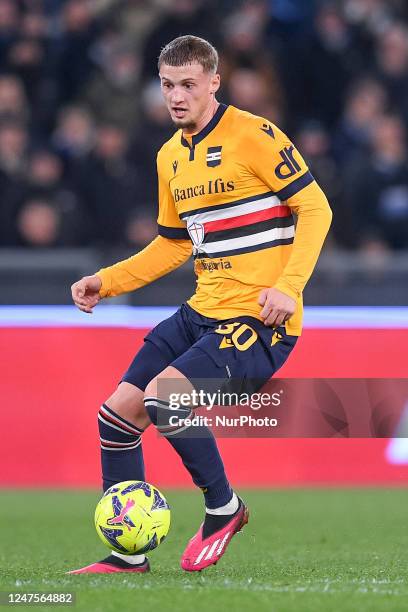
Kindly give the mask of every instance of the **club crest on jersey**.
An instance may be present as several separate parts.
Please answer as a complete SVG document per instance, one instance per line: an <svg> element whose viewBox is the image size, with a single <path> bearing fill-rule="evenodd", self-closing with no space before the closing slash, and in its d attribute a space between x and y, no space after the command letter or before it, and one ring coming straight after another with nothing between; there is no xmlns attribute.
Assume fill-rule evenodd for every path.
<svg viewBox="0 0 408 612"><path fill-rule="evenodd" d="M203 243L204 237L204 226L200 223L194 222L187 226L187 228L188 232L193 243L196 248L198 248Z"/></svg>
<svg viewBox="0 0 408 612"><path fill-rule="evenodd" d="M212 167L213 167L217 166L221 164L221 156L222 146L217 146L213 147L208 147L206 156L207 166Z"/></svg>
<svg viewBox="0 0 408 612"><path fill-rule="evenodd" d="M172 164L173 170L173 175L175 175L177 171L178 163L178 162L176 159L175 162L174 160Z"/></svg>

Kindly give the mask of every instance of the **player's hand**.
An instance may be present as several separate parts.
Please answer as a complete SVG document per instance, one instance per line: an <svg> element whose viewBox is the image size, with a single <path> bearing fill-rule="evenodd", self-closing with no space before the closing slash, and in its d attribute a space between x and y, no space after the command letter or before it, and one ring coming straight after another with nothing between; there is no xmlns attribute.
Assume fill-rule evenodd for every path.
<svg viewBox="0 0 408 612"><path fill-rule="evenodd" d="M101 299L99 292L102 285L101 279L96 274L91 276L86 276L81 279L72 285L71 288L72 298L76 306L82 311L88 313L92 313L94 308Z"/></svg>
<svg viewBox="0 0 408 612"><path fill-rule="evenodd" d="M270 326L275 328L280 326L294 314L296 306L295 300L289 296L275 288L268 288L261 291L258 302L263 307L261 311L260 315L265 325Z"/></svg>

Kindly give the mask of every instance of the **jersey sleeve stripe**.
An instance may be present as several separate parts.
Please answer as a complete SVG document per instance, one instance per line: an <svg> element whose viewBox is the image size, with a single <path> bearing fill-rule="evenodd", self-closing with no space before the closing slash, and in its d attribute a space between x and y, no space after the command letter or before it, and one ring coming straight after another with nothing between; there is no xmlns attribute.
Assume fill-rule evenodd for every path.
<svg viewBox="0 0 408 612"><path fill-rule="evenodd" d="M158 224L158 234L163 237L171 239L189 239L189 235L186 228L179 228L169 227Z"/></svg>
<svg viewBox="0 0 408 612"><path fill-rule="evenodd" d="M291 197L314 181L314 177L308 170L307 172L279 191L275 193L275 197L276 196L282 201L284 201Z"/></svg>

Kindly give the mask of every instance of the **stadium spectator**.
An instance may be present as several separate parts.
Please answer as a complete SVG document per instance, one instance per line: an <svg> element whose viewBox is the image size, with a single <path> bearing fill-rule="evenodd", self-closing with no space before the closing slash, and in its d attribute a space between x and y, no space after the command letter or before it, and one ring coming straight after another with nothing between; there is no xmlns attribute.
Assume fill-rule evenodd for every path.
<svg viewBox="0 0 408 612"><path fill-rule="evenodd" d="M66 163L68 170L73 170L78 163L85 161L93 146L94 142L94 119L87 109L82 106L71 105L62 109L59 113L55 129L51 138L52 145Z"/></svg>
<svg viewBox="0 0 408 612"><path fill-rule="evenodd" d="M98 122L112 122L126 129L134 130L140 115L139 96L140 88L140 60L131 48L123 47L110 53L102 65L102 71L93 78L81 96L81 101L91 108Z"/></svg>
<svg viewBox="0 0 408 612"><path fill-rule="evenodd" d="M43 135L51 128L56 102L56 93L55 83L52 77L52 73L49 68L48 55L48 46L45 40L23 37L17 40L9 47L7 64L9 72L17 76L24 89L24 97L26 97L30 107L30 122L32 135L38 140L43 140Z"/></svg>
<svg viewBox="0 0 408 612"><path fill-rule="evenodd" d="M379 82L368 78L363 78L353 83L347 96L344 109L337 127L333 133L333 152L338 162L343 165L347 165L351 158L366 154L369 148L372 130L377 120L386 110L388 103L386 90Z"/></svg>
<svg viewBox="0 0 408 612"><path fill-rule="evenodd" d="M7 52L10 45L18 38L19 32L19 13L17 3L12 0L0 0L0 69L4 70L6 62Z"/></svg>
<svg viewBox="0 0 408 612"><path fill-rule="evenodd" d="M161 91L160 84L157 80L152 80L145 87L141 96L142 114L140 123L131 146L130 157L139 168L143 181L141 188L141 198L145 203L146 213L155 216L157 208L157 182L156 161L157 153L163 144L174 132L174 128L169 118L169 114L165 105Z"/></svg>
<svg viewBox="0 0 408 612"><path fill-rule="evenodd" d="M151 211L144 210L142 209L140 213L135 213L131 214L125 229L125 236L128 244L133 247L137 247L139 249L144 247L152 241L157 234L157 222Z"/></svg>
<svg viewBox="0 0 408 612"><path fill-rule="evenodd" d="M130 155L133 162L138 166L140 174L143 179L140 184L139 205L130 215L126 230L126 238L128 243L133 246L142 247L151 241L157 233L157 226L156 221L158 197L156 163L157 152L165 141L169 139L175 130L169 118L169 114L163 100L160 85L157 80L152 80L147 84L142 93L141 99L142 109L142 119L131 146Z"/></svg>
<svg viewBox="0 0 408 612"><path fill-rule="evenodd" d="M23 206L17 217L17 234L16 243L25 246L48 247L55 246L57 239L59 227L59 221L58 216L51 202L33 199L26 202Z"/></svg>
<svg viewBox="0 0 408 612"><path fill-rule="evenodd" d="M371 36L375 36L382 35L387 28L396 20L404 17L404 11L407 18L406 3L402 0L346 0L343 4L344 15L351 25L357 26L364 32Z"/></svg>
<svg viewBox="0 0 408 612"><path fill-rule="evenodd" d="M292 40L301 32L311 27L316 6L316 2L306 2L303 0L266 0L272 20L269 26L272 35L278 35L284 40L288 41Z"/></svg>
<svg viewBox="0 0 408 612"><path fill-rule="evenodd" d="M361 244L363 222L351 214L356 201L348 193L355 169L372 170L374 132L385 113L397 114L408 125L408 4L402 0L353 0L306 3L301 0L249 0L221 2L198 0L125 0L0 0L0 244L12 244L14 234L9 232L9 213L28 195L26 171L28 152L52 148L63 162L63 190L67 185L76 202L84 202L93 225L88 240L80 233L82 244L121 244L142 245L153 230L152 220L157 202L154 162L157 151L172 132L156 86L155 62L163 45L180 34L189 33L205 36L220 47L224 99L283 126L290 136L306 140L300 147L308 153L310 165L330 197L335 213L332 229L337 244L349 247ZM112 156L101 153L100 136L96 137L95 123L106 127L115 141L125 140L124 153ZM394 249L402 242L387 235L382 243ZM99 176L102 185L88 185ZM119 212L114 221L112 210Z"/></svg>
<svg viewBox="0 0 408 612"><path fill-rule="evenodd" d="M41 5L34 6L29 5L26 12L21 16L20 29L20 37L38 40L46 40L49 32L49 22L44 12L41 12Z"/></svg>
<svg viewBox="0 0 408 612"><path fill-rule="evenodd" d="M8 68L21 79L24 84L30 102L35 104L35 91L43 74L44 50L40 42L34 39L26 38L20 38L9 47L8 54Z"/></svg>
<svg viewBox="0 0 408 612"><path fill-rule="evenodd" d="M15 76L10 74L0 76L0 119L5 119L12 118L24 122L28 120L30 113L28 102L25 93L23 85L20 79Z"/></svg>
<svg viewBox="0 0 408 612"><path fill-rule="evenodd" d="M344 102L344 94L350 81L354 78L365 68L364 51L355 33L347 22L337 4L330 1L322 4L316 15L314 33L306 37L300 50L298 60L300 65L296 67L296 73L299 79L297 83L297 91L301 91L302 95L298 97L298 112L302 118L315 118L324 122L328 127L332 127L341 113Z"/></svg>
<svg viewBox="0 0 408 612"><path fill-rule="evenodd" d="M281 100L279 93L270 88L267 78L261 73L249 68L236 68L230 75L227 92L227 100L236 107L244 108L250 112L264 117L272 122L282 124L282 109Z"/></svg>
<svg viewBox="0 0 408 612"><path fill-rule="evenodd" d="M268 13L266 3L258 0L258 1L245 2L239 5L232 13L228 14L224 20L223 27L224 44L223 55L223 67L225 62L225 58L229 50L235 51L238 56L249 54L255 59L255 53L266 55L268 50L265 47L265 30L268 19Z"/></svg>
<svg viewBox="0 0 408 612"><path fill-rule="evenodd" d="M87 220L78 197L69 184L63 179L63 166L61 160L52 152L48 150L38 150L31 153L27 161L25 173L13 190L9 190L7 202L8 243L27 246L31 245L66 246L79 246L87 240ZM37 243L37 230L43 219L47 229ZM34 231L32 239L30 237L30 228ZM50 218L54 218L55 222L51 223Z"/></svg>
<svg viewBox="0 0 408 612"><path fill-rule="evenodd" d="M76 175L77 188L87 208L88 214L92 221L93 243L105 246L116 246L125 244L126 227L130 216L137 210L140 204L141 182L138 169L128 158L129 140L127 132L122 128L113 124L102 124L97 128L95 145L93 151L84 163L79 167L79 171Z"/></svg>
<svg viewBox="0 0 408 612"><path fill-rule="evenodd" d="M89 55L89 50L98 33L97 21L92 13L91 4L80 0L67 0L61 11L61 31L58 36L52 52L56 57L55 78L58 78L59 103L66 103L74 99L86 85L93 69L93 64Z"/></svg>
<svg viewBox="0 0 408 612"><path fill-rule="evenodd" d="M31 198L24 202L19 211L16 220L16 244L20 246L41 248L52 247L74 246L78 244L78 232L81 228L78 217L72 206L70 206L68 202L64 203L45 198Z"/></svg>
<svg viewBox="0 0 408 612"><path fill-rule="evenodd" d="M377 69L378 77L386 89L393 107L394 112L403 113L408 125L408 28L399 23L393 23L378 40L377 47Z"/></svg>
<svg viewBox="0 0 408 612"><path fill-rule="evenodd" d="M157 60L161 50L169 41L180 35L193 33L194 35L210 39L215 45L220 38L217 8L211 0L171 0L160 15L157 22L147 37L143 50L143 77L148 79L157 77Z"/></svg>
<svg viewBox="0 0 408 612"><path fill-rule="evenodd" d="M156 26L158 21L162 18L163 12L163 0L126 0L126 2L117 2L117 0L99 0L96 6L98 12L116 31L120 37L130 41L136 50L140 52L143 48L147 37ZM166 4L170 3L166 0Z"/></svg>
<svg viewBox="0 0 408 612"><path fill-rule="evenodd" d="M26 155L28 143L28 135L24 125L16 120L7 119L0 123L0 178L0 184L5 185L6 182L14 180L18 181L21 177L25 168L26 160Z"/></svg>
<svg viewBox="0 0 408 612"><path fill-rule="evenodd" d="M26 179L22 187L25 193L24 198L40 197L50 199L58 203L63 207L69 203L71 208L79 208L79 204L73 205L78 199L73 191L69 182L64 177L64 172L63 165L59 157L50 150L41 149L31 153L27 166Z"/></svg>
<svg viewBox="0 0 408 612"><path fill-rule="evenodd" d="M357 245L360 249L368 251L408 248L408 155L406 137L403 121L398 115L385 115L378 120L373 128L370 153L368 157L363 157L350 168L345 183L347 190L347 200L355 225L357 237Z"/></svg>
<svg viewBox="0 0 408 612"><path fill-rule="evenodd" d="M3 121L0 125L0 245L13 245L14 236L12 219L15 201L20 193L20 184L25 172L28 140L28 135L26 130L23 125L14 120Z"/></svg>
<svg viewBox="0 0 408 612"><path fill-rule="evenodd" d="M345 213L341 205L342 187L342 181L339 168L331 153L331 142L329 133L321 123L315 120L310 120L302 125L296 135L295 141L296 145L302 153L312 173L316 180L321 186L330 202L334 215L333 215L337 225L333 229L332 233L340 246L350 246L349 242L343 230L349 220L345 218Z"/></svg>
<svg viewBox="0 0 408 612"><path fill-rule="evenodd" d="M224 20L224 44L220 69L227 84L223 89L223 96L234 104L246 108L247 101L251 105L248 110L265 116L271 120L283 124L284 93L281 80L282 72L279 68L281 56L276 42L270 45L265 44L265 27L268 20L267 5L262 1L246 2ZM242 87L238 81L242 77ZM264 113L259 109L264 109Z"/></svg>

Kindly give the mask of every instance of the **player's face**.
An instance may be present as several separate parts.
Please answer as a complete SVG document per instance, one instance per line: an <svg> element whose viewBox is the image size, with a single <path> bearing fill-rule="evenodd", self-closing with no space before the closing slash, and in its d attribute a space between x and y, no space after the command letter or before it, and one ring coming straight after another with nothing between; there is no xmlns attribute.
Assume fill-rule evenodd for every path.
<svg viewBox="0 0 408 612"><path fill-rule="evenodd" d="M220 84L220 78L218 74L204 71L202 65L198 63L194 63L178 67L162 64L160 71L161 86L164 98L172 120L176 126L190 131L194 131L213 103L215 93L218 89Z"/></svg>

